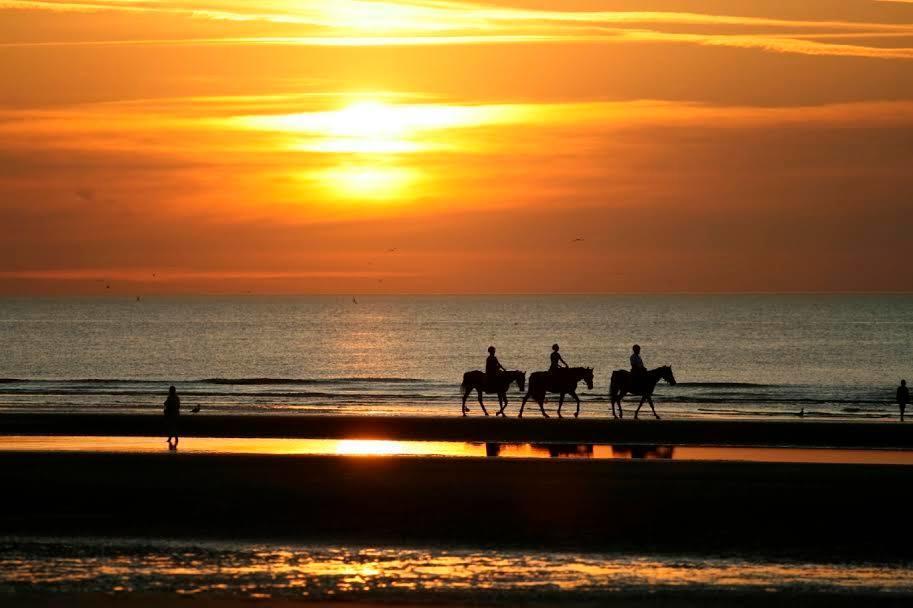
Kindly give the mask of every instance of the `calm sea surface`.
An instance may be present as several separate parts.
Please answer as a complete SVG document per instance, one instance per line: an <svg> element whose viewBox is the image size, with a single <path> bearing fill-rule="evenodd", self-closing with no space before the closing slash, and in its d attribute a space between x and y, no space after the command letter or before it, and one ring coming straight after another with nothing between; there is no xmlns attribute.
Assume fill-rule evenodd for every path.
<svg viewBox="0 0 913 608"><path fill-rule="evenodd" d="M546 369L551 343L558 342L568 363L596 368L596 385L591 392L582 385L583 417L608 417L608 381L611 370L626 367L632 343L641 343L648 368L671 363L679 385L658 387L658 411L674 417L713 416L720 417L791 416L804 408L806 416L875 419L894 415L893 394L900 377L913 377L913 296L550 296L440 297L332 297L248 297L0 299L0 411L159 411L169 383L176 383L185 405L200 404L204 412L459 415L459 382L464 371L483 367L488 345L494 344L505 367L530 371ZM516 388L510 411L516 412Z"/></svg>

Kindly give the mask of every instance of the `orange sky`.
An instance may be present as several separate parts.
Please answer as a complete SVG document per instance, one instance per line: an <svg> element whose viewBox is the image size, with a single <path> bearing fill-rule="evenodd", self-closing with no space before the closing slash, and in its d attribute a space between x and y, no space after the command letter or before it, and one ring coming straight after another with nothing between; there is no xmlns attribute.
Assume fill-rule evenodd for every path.
<svg viewBox="0 0 913 608"><path fill-rule="evenodd" d="M0 0L0 294L665 292L768 291L908 291L913 289L909 220L913 206L913 2L864 0L507 0L468 2L444 0L98 0L74 1Z"/></svg>

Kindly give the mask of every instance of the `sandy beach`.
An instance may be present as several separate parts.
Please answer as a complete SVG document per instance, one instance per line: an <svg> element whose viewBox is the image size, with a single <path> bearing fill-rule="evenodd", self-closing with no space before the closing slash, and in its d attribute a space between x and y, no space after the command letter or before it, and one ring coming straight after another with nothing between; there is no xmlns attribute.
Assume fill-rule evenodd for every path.
<svg viewBox="0 0 913 608"><path fill-rule="evenodd" d="M806 420L786 421L704 420L654 420L645 416L639 420L545 419L535 414L523 418L383 416L279 416L184 414L180 420L181 435L190 437L349 439L377 439L439 441L600 443L651 445L769 446L853 448L913 448L913 425L878 422L847 423ZM0 435L147 436L166 436L167 432L162 415L92 414L5 414L0 417Z"/></svg>
<svg viewBox="0 0 913 608"><path fill-rule="evenodd" d="M411 457L272 456L268 455L37 453L0 453L0 484L17 490L0 507L0 532L7 534L86 534L192 538L271 538L299 542L351 540L359 542L472 544L583 550L631 548L640 550L747 551L769 554L811 554L827 557L837 550L842 558L909 556L913 533L893 516L907 504L913 471L904 466L772 463L462 459Z"/></svg>

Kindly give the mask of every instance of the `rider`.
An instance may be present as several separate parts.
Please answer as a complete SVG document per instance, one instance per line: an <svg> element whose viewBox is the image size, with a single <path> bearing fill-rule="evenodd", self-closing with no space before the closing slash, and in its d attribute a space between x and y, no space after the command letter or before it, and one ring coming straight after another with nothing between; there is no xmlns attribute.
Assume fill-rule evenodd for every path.
<svg viewBox="0 0 913 608"><path fill-rule="evenodd" d="M557 343L552 345L552 352L550 355L550 365L549 372L553 373L562 368L562 366L567 369L568 365L563 359L559 352L559 346Z"/></svg>
<svg viewBox="0 0 913 608"><path fill-rule="evenodd" d="M486 360L485 368L486 376L486 381L490 383L503 371L507 371L500 363L495 354L496 350L494 346L489 346L488 351L489 355Z"/></svg>
<svg viewBox="0 0 913 608"><path fill-rule="evenodd" d="M632 348L633 352L630 358L632 381L632 383L636 386L647 370L640 355L641 348L637 343Z"/></svg>

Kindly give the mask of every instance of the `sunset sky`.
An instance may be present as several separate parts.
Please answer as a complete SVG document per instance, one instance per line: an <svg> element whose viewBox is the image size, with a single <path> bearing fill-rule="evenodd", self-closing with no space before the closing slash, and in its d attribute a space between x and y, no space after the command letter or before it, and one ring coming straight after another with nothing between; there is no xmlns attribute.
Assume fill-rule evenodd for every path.
<svg viewBox="0 0 913 608"><path fill-rule="evenodd" d="M913 0L507 0L467 2L443 0L94 0L78 1L0 0L0 294L303 293L434 293L911 291L913 284Z"/></svg>

